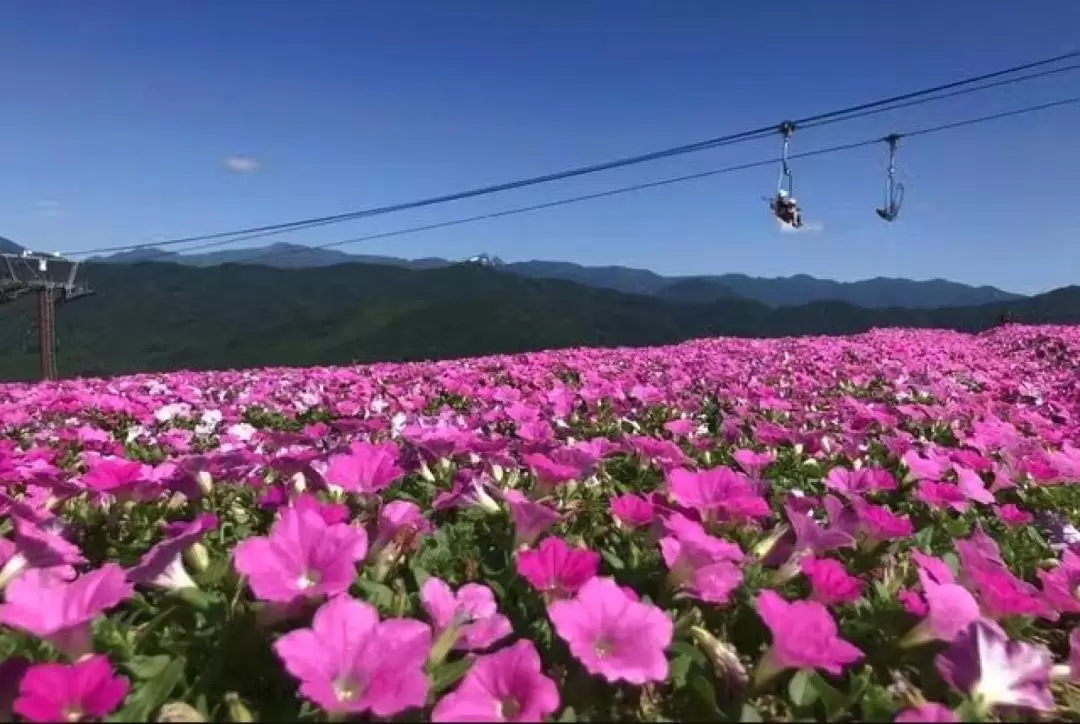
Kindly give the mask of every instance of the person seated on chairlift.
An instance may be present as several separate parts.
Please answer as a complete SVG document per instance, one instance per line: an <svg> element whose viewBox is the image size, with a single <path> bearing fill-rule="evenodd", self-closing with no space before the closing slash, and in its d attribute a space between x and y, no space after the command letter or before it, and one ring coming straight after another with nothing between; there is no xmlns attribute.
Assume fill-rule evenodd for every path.
<svg viewBox="0 0 1080 724"><path fill-rule="evenodd" d="M777 197L774 203L774 214L780 221L795 228L799 228L802 226L801 213L794 197L789 196L785 190L781 189L777 192Z"/></svg>

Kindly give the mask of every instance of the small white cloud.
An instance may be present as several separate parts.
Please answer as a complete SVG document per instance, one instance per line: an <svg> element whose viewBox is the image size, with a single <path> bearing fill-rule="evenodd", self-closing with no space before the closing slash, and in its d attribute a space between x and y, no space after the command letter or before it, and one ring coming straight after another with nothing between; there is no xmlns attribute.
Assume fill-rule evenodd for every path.
<svg viewBox="0 0 1080 724"><path fill-rule="evenodd" d="M66 212L60 202L53 200L42 200L34 203L34 209L40 216L50 218L64 215Z"/></svg>
<svg viewBox="0 0 1080 724"><path fill-rule="evenodd" d="M247 156L230 156L225 158L224 163L224 167L230 172L243 174L252 173L259 171L261 167L260 162L255 158Z"/></svg>

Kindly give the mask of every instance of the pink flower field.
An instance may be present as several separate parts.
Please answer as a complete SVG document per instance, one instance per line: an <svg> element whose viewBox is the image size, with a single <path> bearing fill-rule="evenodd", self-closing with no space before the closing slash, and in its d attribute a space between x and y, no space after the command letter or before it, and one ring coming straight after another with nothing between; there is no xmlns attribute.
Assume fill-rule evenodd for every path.
<svg viewBox="0 0 1080 724"><path fill-rule="evenodd" d="M166 374L0 387L0 708L9 721L340 721L352 718L407 721L798 720L923 721L1080 719L1080 382L1080 329L1008 326L977 336L949 332L880 330L852 338L696 341L666 348L562 351L437 363Z"/></svg>

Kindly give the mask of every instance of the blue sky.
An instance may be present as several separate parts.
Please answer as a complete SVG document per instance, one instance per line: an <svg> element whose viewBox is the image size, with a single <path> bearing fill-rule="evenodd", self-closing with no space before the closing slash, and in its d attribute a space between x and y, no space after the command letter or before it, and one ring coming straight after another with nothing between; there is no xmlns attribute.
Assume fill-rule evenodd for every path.
<svg viewBox="0 0 1080 724"><path fill-rule="evenodd" d="M1076 0L826 1L777 3L637 0L397 0L229 0L95 1L28 0L0 4L0 235L43 250L74 250L204 233L341 212L469 188L662 148L819 112L1073 50L1080 35L1080 4ZM538 258L644 267L670 274L742 272L763 277L804 273L844 280L877 276L942 277L1029 293L1080 282L1080 204L1076 204L1080 105L907 141L898 159L909 193L902 220L891 226L877 220L885 149L875 147L794 163L797 195L818 232L787 234L777 231L760 198L775 186L775 168L760 169L556 209L347 247L355 252L461 257L484 251L512 260ZM744 144L479 199L285 235L273 240L313 244L552 200L561 197L772 157L780 150L778 140ZM797 133L794 152L1078 95L1080 72ZM223 162L234 155L258 159L257 172L229 172Z"/></svg>

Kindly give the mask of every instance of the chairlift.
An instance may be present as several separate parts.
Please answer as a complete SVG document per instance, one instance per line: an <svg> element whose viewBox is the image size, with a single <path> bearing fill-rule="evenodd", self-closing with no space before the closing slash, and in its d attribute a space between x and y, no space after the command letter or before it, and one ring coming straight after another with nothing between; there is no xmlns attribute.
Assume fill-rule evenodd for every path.
<svg viewBox="0 0 1080 724"><path fill-rule="evenodd" d="M769 201L770 209L777 220L787 227L796 229L802 226L801 212L793 195L793 179L789 163L789 151L790 139L795 129L795 125L791 122L784 122L779 129L783 139L781 166L775 195Z"/></svg>
<svg viewBox="0 0 1080 724"><path fill-rule="evenodd" d="M889 153L886 180L884 206L874 210L883 221L891 222L895 221L899 213L904 197L904 184L895 182L895 157L900 136L896 134L892 134L883 139L889 145Z"/></svg>

